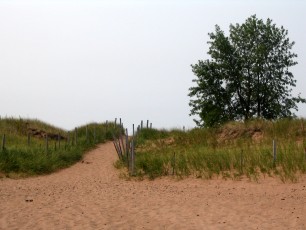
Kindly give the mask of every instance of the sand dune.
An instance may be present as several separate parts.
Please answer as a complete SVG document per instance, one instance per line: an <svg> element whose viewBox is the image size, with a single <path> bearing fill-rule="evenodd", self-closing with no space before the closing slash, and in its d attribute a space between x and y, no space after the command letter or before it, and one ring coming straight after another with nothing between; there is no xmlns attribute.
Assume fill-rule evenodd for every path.
<svg viewBox="0 0 306 230"><path fill-rule="evenodd" d="M119 178L119 172L113 167L113 163L117 158L112 143L105 143L86 155L83 163L79 163L69 168L50 175L24 179L0 179L0 229L306 229L306 177L301 178L299 183L288 183L284 184L278 179L267 178L257 183L246 180L238 181L188 179L177 181L171 178L165 178L152 181L128 181Z"/></svg>

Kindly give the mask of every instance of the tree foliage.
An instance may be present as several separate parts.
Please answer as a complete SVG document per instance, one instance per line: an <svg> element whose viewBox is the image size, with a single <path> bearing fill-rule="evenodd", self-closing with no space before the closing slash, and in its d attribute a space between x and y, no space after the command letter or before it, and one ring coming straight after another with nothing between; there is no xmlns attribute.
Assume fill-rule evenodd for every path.
<svg viewBox="0 0 306 230"><path fill-rule="evenodd" d="M292 87L296 87L296 81L289 69L298 63L294 59L298 56L291 51L294 43L289 41L288 32L282 26L279 28L268 18L265 23L254 15L246 20L243 24L230 25L229 36L225 35L217 24L215 28L215 32L209 33L210 41L207 42L210 45L208 53L212 59L206 60L201 60L196 64L192 65L192 72L198 77L192 81L196 83L196 86L190 88L189 96L190 96L191 115L198 115L201 119L194 121L200 126L212 126L220 124L230 120L245 120L253 118L275 119L295 116L292 110L297 110L297 103L306 101L298 95L297 97L292 97Z"/></svg>

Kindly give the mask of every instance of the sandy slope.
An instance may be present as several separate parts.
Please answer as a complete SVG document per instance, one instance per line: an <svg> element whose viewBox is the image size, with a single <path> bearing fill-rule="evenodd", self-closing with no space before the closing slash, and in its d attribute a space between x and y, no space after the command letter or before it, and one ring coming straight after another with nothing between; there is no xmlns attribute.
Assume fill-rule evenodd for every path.
<svg viewBox="0 0 306 230"><path fill-rule="evenodd" d="M188 179L177 181L170 178L138 182L119 179L118 172L113 166L116 156L112 143L107 143L100 146L86 155L84 163L80 163L52 175L17 180L9 179L0 179L0 229L306 229L306 177L302 178L300 182L295 184L288 183L284 184L275 179L265 179L259 183L244 181L236 181Z"/></svg>

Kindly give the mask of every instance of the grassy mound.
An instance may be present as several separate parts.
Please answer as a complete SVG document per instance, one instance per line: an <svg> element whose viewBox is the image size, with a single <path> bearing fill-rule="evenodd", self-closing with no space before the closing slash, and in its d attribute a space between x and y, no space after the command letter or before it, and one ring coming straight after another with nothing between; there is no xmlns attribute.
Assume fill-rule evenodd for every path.
<svg viewBox="0 0 306 230"><path fill-rule="evenodd" d="M232 122L218 128L196 129L185 132L179 130L163 131L145 129L141 130L137 137L136 162L136 171L138 176L147 176L152 179L156 177L168 175L176 175L180 177L192 175L202 178L211 178L215 176L237 179L244 175L252 179L258 180L259 176L271 175L278 175L283 181L287 180L296 181L300 173L306 173L306 132L303 119L284 119L273 122L261 120L255 120L244 123L240 122ZM273 140L275 140L276 146L276 158L273 157Z"/></svg>
<svg viewBox="0 0 306 230"><path fill-rule="evenodd" d="M84 153L98 144L112 138L112 134L118 135L120 129L112 124L100 123L93 123L78 127L76 130L68 131L61 129L38 120L6 118L0 120L1 149L0 150L0 174L7 176L25 176L50 173L69 166L82 159ZM3 134L5 136L4 147L3 144Z"/></svg>

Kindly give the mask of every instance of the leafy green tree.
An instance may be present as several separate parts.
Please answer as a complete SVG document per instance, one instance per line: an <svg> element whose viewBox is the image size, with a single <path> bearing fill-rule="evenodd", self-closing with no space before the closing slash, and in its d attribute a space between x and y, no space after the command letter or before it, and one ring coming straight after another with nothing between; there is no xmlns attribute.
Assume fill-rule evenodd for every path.
<svg viewBox="0 0 306 230"><path fill-rule="evenodd" d="M292 97L292 87L296 87L296 81L289 69L298 63L294 59L298 56L291 51L294 43L289 41L288 35L288 31L282 27L278 28L270 18L265 21L257 19L256 15L252 15L242 24L230 25L229 36L225 35L217 24L214 33L209 33L210 41L208 40L210 60L201 60L196 64L192 65L192 72L198 77L192 81L196 83L196 86L190 88L189 96L190 96L191 115L198 115L200 119L194 121L200 126L214 126L232 120L246 120L253 118L275 119L295 116L292 110L297 110L297 103L305 103L306 100L299 95L296 97Z"/></svg>

